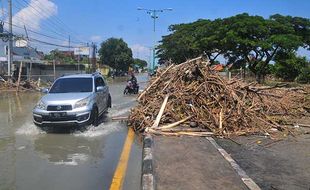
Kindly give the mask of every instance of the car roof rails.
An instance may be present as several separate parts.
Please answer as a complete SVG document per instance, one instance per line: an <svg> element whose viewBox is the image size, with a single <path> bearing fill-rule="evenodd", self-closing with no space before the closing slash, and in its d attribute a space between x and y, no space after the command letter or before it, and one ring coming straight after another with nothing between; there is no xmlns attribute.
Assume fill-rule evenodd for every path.
<svg viewBox="0 0 310 190"><path fill-rule="evenodd" d="M98 75L102 75L100 71L94 71L96 72L92 73L93 76Z"/></svg>

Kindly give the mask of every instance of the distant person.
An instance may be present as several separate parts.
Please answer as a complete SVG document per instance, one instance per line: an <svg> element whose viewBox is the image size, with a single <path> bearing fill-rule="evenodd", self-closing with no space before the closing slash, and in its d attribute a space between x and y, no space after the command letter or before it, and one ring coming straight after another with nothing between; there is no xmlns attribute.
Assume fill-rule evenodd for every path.
<svg viewBox="0 0 310 190"><path fill-rule="evenodd" d="M135 85L137 84L137 79L134 74L135 73L131 73L131 77L130 81Z"/></svg>

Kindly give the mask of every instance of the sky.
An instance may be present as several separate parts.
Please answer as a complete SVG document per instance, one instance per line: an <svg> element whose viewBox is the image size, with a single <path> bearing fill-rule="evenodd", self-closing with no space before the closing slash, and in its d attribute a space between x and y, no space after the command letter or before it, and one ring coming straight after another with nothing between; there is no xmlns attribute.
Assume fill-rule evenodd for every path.
<svg viewBox="0 0 310 190"><path fill-rule="evenodd" d="M13 0L13 22L19 25L26 24L27 27L34 31L55 36L59 36L60 40L53 40L49 38L40 38L46 41L66 45L68 44L68 37L69 35L73 44L75 41L90 42L96 42L99 46L101 42L111 37L123 38L126 43L132 48L134 57L142 58L148 61L150 57L150 49L154 43L153 21L150 15L143 11L136 10L139 7L150 9L160 9L171 8L174 10L159 13L156 22L156 30L155 35L156 41L160 40L161 36L169 34L168 27L172 24L193 22L199 19L210 19L223 18L246 12L252 15L259 15L265 17L275 14L289 15L310 18L310 0L207 0L114 0ZM6 13L6 1L2 0L4 8L2 12ZM24 33L24 29L12 28L20 33ZM302 50L301 54L309 56L309 52ZM40 48L47 50L50 46ZM40 13L36 12L33 8L34 6ZM33 32L28 34L36 36ZM33 45L39 46L37 43Z"/></svg>

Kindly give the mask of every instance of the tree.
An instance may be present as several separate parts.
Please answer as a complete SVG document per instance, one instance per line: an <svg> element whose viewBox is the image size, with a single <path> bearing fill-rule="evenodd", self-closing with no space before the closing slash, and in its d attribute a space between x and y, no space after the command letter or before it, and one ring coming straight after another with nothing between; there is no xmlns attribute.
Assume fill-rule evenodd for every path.
<svg viewBox="0 0 310 190"><path fill-rule="evenodd" d="M144 60L140 60L142 59L135 58L134 61L134 65L136 65L140 67L138 68L142 68L142 69L147 66L147 62Z"/></svg>
<svg viewBox="0 0 310 190"><path fill-rule="evenodd" d="M307 61L305 57L297 57L295 53L293 52L286 52L280 51L275 58L275 64L273 69L274 75L285 80L286 81L294 81L302 72L307 67L309 63Z"/></svg>
<svg viewBox="0 0 310 190"><path fill-rule="evenodd" d="M159 58L161 63L164 60L170 60L170 59L175 63L181 63L191 58L196 57L203 53L204 52L200 52L195 41L195 27L199 25L205 21L202 20L196 21L198 22L187 24L182 24L172 25L169 27L169 31L173 33L166 36L163 36L161 43L157 48L157 53Z"/></svg>
<svg viewBox="0 0 310 190"><path fill-rule="evenodd" d="M110 38L105 41L101 43L101 48L99 49L100 63L108 65L113 68L119 71L124 71L124 72L128 71L129 66L133 64L134 61L132 55L132 50L128 47L127 43L122 40L124 39Z"/></svg>
<svg viewBox="0 0 310 190"><path fill-rule="evenodd" d="M59 63L72 64L76 63L76 62L72 56L70 55L65 54L61 51L57 49L55 49L51 51L50 50L49 54L45 55L44 58L46 60L52 61L54 60L58 62Z"/></svg>
<svg viewBox="0 0 310 190"><path fill-rule="evenodd" d="M221 26L222 19L218 19L214 21L201 19L193 23L185 24L172 25L168 28L172 33L168 35L163 37L160 44L157 49L157 53L161 61L171 59L175 63L180 63L203 54L207 56L212 64L213 64L217 57L222 53L225 46L223 45L225 42L223 39L223 32L225 28Z"/></svg>
<svg viewBox="0 0 310 190"><path fill-rule="evenodd" d="M167 60L172 59L173 62L180 63L190 58L196 57L203 54L207 56L212 64L219 55L223 55L231 63L235 63L244 68L248 67L256 76L258 82L263 82L265 76L269 71L269 64L280 51L287 52L294 52L301 47L310 49L310 20L306 18L277 15L273 15L267 19L260 16L251 16L246 13L222 19L210 20L199 20L193 23L173 25L169 27L171 34L163 37L161 43L158 47L157 53L161 60Z"/></svg>
<svg viewBox="0 0 310 190"><path fill-rule="evenodd" d="M297 82L302 83L310 83L310 64L308 61L308 65L305 67L301 69L301 73L299 75L296 79Z"/></svg>

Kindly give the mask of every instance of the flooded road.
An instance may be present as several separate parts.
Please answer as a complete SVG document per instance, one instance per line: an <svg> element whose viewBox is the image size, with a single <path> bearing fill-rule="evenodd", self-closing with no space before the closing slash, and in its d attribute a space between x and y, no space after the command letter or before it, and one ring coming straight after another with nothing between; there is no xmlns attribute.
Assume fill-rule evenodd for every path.
<svg viewBox="0 0 310 190"><path fill-rule="evenodd" d="M0 189L50 190L59 189L109 189L119 160L128 131L126 123L116 122L111 122L111 117L116 116L122 116L126 115L135 103L135 96L123 96L122 92L125 86L125 82L116 81L109 84L112 98L112 108L99 126L95 127L91 126L85 131L76 131L68 133L48 133L37 128L32 122L32 109L42 94L38 93L0 93ZM123 184L123 189L140 189L141 156L142 146L141 139L135 135L131 149L125 177ZM138 81L142 83L147 80L147 76L138 76Z"/></svg>

